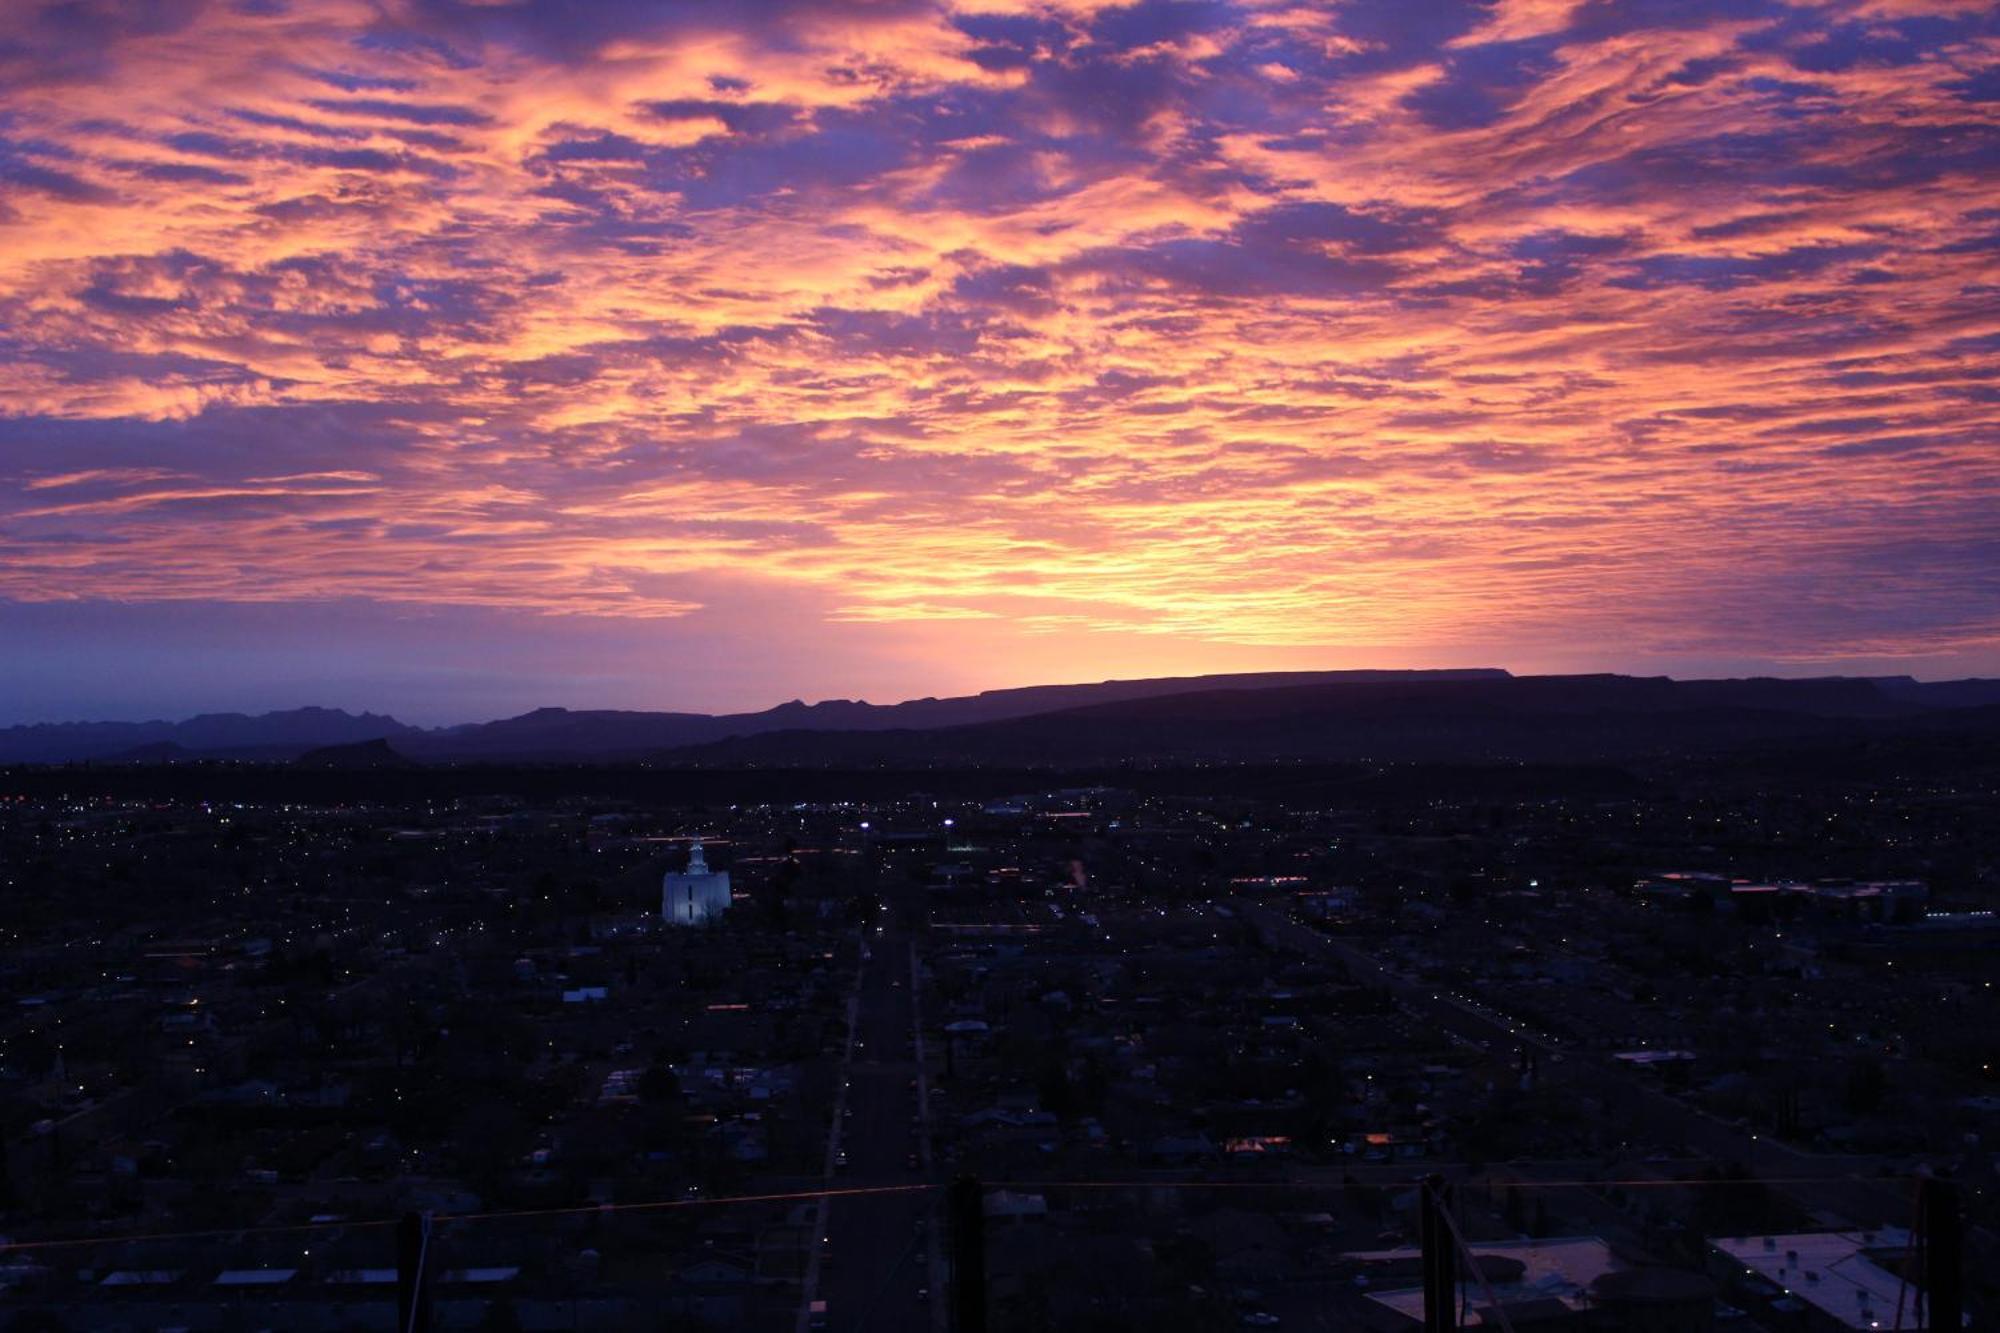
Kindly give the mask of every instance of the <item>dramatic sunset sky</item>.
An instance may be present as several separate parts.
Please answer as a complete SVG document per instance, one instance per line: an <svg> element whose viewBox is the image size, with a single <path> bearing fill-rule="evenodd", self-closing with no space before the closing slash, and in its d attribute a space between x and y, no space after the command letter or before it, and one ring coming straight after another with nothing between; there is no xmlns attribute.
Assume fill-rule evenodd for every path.
<svg viewBox="0 0 2000 1333"><path fill-rule="evenodd" d="M751 707L797 695L890 698L1041 681L1303 666L1500 665L1522 670L2000 673L2000 6L1944 0L1344 0L1250 3L456 3L440 0L0 4L0 722L323 703L439 722L566 706Z"/></svg>

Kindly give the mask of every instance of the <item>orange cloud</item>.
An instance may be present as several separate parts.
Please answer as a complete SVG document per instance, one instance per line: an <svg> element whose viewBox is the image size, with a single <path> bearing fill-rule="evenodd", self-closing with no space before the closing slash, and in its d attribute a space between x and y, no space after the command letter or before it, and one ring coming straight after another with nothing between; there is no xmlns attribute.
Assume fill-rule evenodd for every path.
<svg viewBox="0 0 2000 1333"><path fill-rule="evenodd" d="M471 8L313 0L272 16L217 5L91 32L31 18L0 102L0 287L10 347L0 382L2 597L269 602L334 597L637 617L682 617L705 603L680 589L718 570L807 590L840 623L989 624L1022 635L1150 636L1176 653L1310 645L1346 655L1583 640L1799 660L1956 650L2000 637L1992 530L2000 494L1993 293L2000 33L1979 6L1671 7L1657 15L1536 0L1419 23L1405 6L808 5L556 21L528 2Z"/></svg>

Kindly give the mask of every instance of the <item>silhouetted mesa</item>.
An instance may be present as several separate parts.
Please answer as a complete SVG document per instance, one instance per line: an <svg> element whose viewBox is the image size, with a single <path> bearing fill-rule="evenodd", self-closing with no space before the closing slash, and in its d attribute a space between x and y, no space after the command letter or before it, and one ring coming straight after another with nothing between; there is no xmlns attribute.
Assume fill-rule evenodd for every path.
<svg viewBox="0 0 2000 1333"><path fill-rule="evenodd" d="M1728 751L1751 745L1860 740L1952 733L1984 735L1999 727L2000 681L1917 682L1906 677L1694 680L1603 675L1515 677L1497 669L1266 673L1030 687L882 705L857 701L789 702L761 712L734 714L545 708L490 722L422 730L381 715L312 708L260 715L211 714L180 722L39 724L0 730L0 763L150 763L205 759L284 761L327 747L388 740L399 757L419 762L609 762L649 760L688 765L1074 765L1119 762L1324 760L1593 761Z"/></svg>

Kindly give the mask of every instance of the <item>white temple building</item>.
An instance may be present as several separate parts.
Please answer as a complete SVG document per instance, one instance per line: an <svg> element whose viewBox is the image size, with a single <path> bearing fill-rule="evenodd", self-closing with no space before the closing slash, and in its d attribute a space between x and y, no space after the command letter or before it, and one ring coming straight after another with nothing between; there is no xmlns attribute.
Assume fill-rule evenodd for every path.
<svg viewBox="0 0 2000 1333"><path fill-rule="evenodd" d="M698 839L691 844L688 864L683 872L669 872L663 877L662 917L668 924L683 925L700 924L727 911L731 905L730 875L725 871L711 871L706 864L702 843Z"/></svg>

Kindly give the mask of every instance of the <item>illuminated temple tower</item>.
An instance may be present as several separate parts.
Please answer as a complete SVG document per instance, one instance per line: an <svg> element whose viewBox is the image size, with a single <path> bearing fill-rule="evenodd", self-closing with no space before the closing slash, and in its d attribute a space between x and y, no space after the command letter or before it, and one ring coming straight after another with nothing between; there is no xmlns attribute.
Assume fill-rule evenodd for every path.
<svg viewBox="0 0 2000 1333"><path fill-rule="evenodd" d="M727 911L731 904L730 875L726 872L711 871L706 864L702 843L696 840L691 844L688 863L684 872L669 872L664 876L662 895L662 918L670 924L683 925L699 924Z"/></svg>

